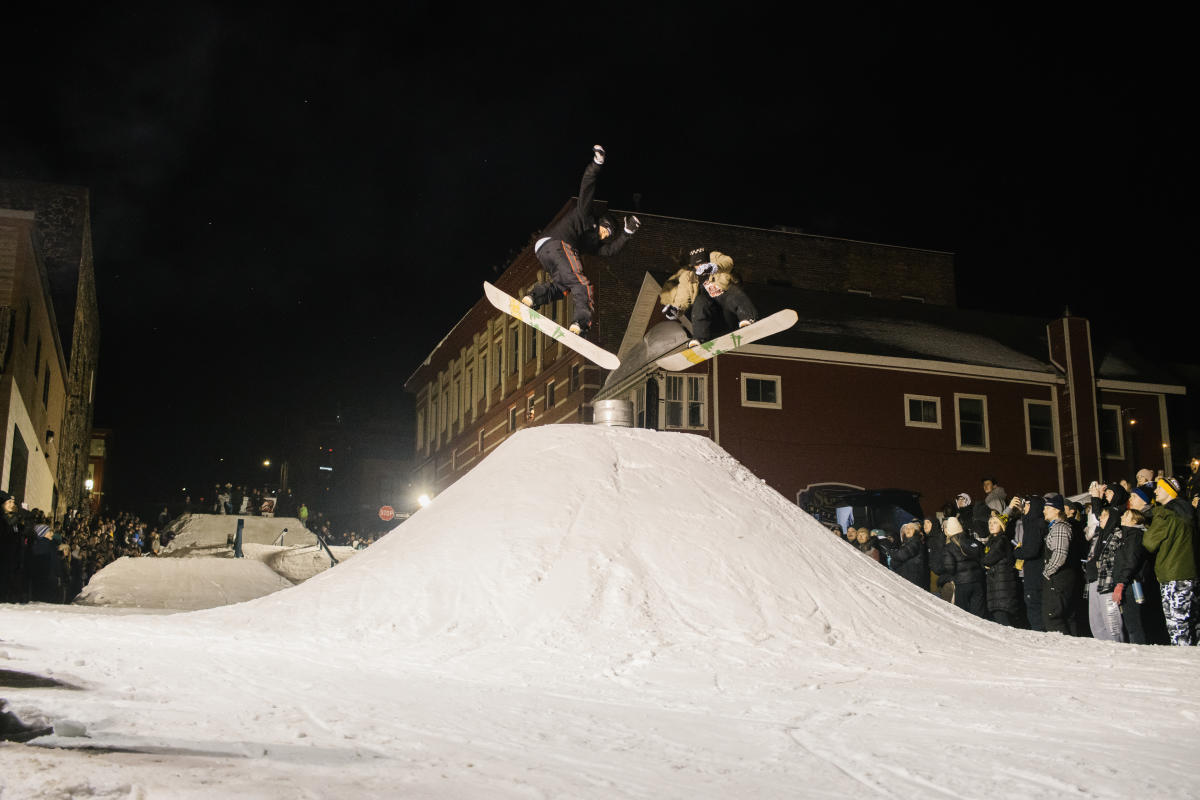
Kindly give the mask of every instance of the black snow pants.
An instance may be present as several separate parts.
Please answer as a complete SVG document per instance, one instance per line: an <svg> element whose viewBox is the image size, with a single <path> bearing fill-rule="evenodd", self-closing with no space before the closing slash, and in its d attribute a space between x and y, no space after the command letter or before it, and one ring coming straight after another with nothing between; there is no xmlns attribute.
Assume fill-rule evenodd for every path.
<svg viewBox="0 0 1200 800"><path fill-rule="evenodd" d="M584 331L590 326L594 311L594 288L584 274L579 254L574 247L557 239L548 239L536 252L536 257L548 275L549 282L537 284L530 292L534 308L540 308L567 294L572 297L574 305L574 320Z"/></svg>
<svg viewBox="0 0 1200 800"><path fill-rule="evenodd" d="M691 311L691 317L693 337L703 343L724 333L736 330L741 320L757 320L757 311L749 298L739 286L732 285L715 298L711 297L702 284L697 292Z"/></svg>

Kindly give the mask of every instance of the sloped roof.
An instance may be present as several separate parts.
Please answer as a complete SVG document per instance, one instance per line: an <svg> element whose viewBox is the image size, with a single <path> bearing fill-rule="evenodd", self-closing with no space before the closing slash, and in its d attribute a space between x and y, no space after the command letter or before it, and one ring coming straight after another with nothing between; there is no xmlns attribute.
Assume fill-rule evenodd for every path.
<svg viewBox="0 0 1200 800"><path fill-rule="evenodd" d="M746 290L762 316L783 308L796 309L800 319L794 327L760 342L769 345L889 357L921 359L1055 374L1056 368L1049 363L1046 320L930 305L915 301L882 300L852 293L811 291L786 287L747 285Z"/></svg>

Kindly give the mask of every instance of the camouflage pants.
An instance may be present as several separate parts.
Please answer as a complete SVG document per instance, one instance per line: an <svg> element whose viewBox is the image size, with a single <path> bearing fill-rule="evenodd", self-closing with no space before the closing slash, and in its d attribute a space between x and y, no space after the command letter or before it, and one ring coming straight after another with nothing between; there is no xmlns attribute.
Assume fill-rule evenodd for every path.
<svg viewBox="0 0 1200 800"><path fill-rule="evenodd" d="M1172 645L1190 646L1196 644L1194 631L1195 621L1194 617L1195 611L1193 600L1195 580L1191 579L1175 581L1165 581L1160 584L1162 603L1167 628Z"/></svg>

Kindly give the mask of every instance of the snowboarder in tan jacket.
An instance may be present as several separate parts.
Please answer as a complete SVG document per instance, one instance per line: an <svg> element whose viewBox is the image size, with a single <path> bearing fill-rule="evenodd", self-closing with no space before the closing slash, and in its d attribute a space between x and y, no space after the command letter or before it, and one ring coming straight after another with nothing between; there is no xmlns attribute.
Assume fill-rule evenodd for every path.
<svg viewBox="0 0 1200 800"><path fill-rule="evenodd" d="M688 252L688 267L679 270L667 280L660 295L660 302L664 303L663 312L668 319L677 320L681 314L688 314L692 327L692 339L688 346L694 347L723 333L751 324L757 317L757 312L752 302L741 287L741 281L734 269L733 258L719 251L709 251L703 247L697 247Z"/></svg>

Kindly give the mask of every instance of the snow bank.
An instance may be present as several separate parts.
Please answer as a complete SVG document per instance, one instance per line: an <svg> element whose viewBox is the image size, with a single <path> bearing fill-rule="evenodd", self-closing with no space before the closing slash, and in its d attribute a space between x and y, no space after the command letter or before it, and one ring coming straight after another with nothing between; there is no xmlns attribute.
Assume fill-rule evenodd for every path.
<svg viewBox="0 0 1200 800"><path fill-rule="evenodd" d="M253 559L180 559L145 557L138 558L122 557L107 565L94 576L75 600L76 604L127 608L166 609L188 611L239 603L292 587L293 583L273 570L261 561Z"/></svg>

